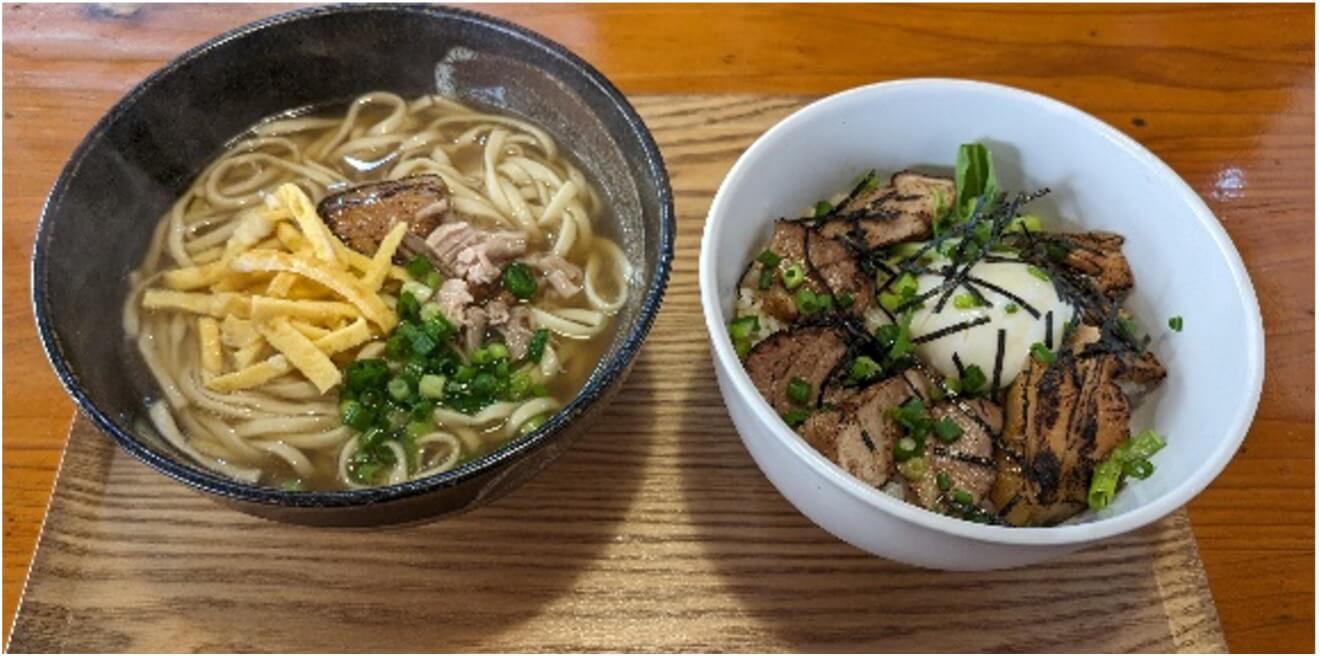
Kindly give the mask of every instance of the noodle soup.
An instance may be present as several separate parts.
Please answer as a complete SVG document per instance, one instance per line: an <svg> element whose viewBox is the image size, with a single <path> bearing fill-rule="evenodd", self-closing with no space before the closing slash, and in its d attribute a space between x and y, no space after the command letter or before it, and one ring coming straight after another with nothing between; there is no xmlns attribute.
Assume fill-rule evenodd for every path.
<svg viewBox="0 0 1320 656"><path fill-rule="evenodd" d="M245 482L294 489L349 489L394 484L447 471L529 433L579 391L609 342L614 316L625 303L632 269L616 243L596 229L607 210L593 186L539 127L504 115L485 113L433 95L410 100L375 91L334 112L281 116L259 123L206 168L160 222L124 308L124 327L160 387L159 398L148 399L151 420L165 440L203 467Z"/></svg>

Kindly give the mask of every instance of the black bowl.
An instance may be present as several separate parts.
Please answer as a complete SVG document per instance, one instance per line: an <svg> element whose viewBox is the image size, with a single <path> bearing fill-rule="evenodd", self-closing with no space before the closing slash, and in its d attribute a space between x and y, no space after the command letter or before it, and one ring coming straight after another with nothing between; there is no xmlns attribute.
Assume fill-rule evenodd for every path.
<svg viewBox="0 0 1320 656"><path fill-rule="evenodd" d="M250 513L283 521L318 525L361 526L415 521L475 507L515 489L559 455L588 425L622 383L660 307L670 268L675 230L671 192L660 153L642 121L620 92L590 65L550 40L504 21L466 11L424 6L356 5L298 10L246 25L192 49L146 79L109 110L78 146L50 192L39 224L32 264L34 311L42 344L63 386L92 421L133 456L166 475ZM551 131L599 185L611 212L611 229L637 271L612 342L582 391L535 433L453 471L400 485L359 491L290 492L238 483L195 466L158 436L145 419L145 398L159 395L136 350L125 340L119 320L129 272L138 266L157 221L195 175L237 135L263 117L292 108L341 102L380 88L408 97L437 92L525 118Z"/></svg>

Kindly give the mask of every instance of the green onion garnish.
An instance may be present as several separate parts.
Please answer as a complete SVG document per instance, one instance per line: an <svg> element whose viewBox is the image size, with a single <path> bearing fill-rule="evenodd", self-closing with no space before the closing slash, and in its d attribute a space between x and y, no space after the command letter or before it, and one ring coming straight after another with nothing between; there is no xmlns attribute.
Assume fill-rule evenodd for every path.
<svg viewBox="0 0 1320 656"><path fill-rule="evenodd" d="M424 256L418 255L407 262L404 267L410 276L415 280L421 281L430 273L434 272L434 267L431 261Z"/></svg>
<svg viewBox="0 0 1320 656"><path fill-rule="evenodd" d="M395 377L387 384L387 390L392 399L399 401L405 401L411 394L411 389L407 380L399 377Z"/></svg>
<svg viewBox="0 0 1320 656"><path fill-rule="evenodd" d="M534 296L538 287L538 282L530 267L520 262L514 262L505 269L503 276L503 287L519 300L528 300Z"/></svg>
<svg viewBox="0 0 1320 656"><path fill-rule="evenodd" d="M936 479L937 486L940 491L948 491L952 485L951 479L948 473L942 471L937 474Z"/></svg>
<svg viewBox="0 0 1320 656"><path fill-rule="evenodd" d="M1027 270L1029 274L1043 281L1050 282L1051 280L1050 276L1044 271L1033 265L1028 265Z"/></svg>
<svg viewBox="0 0 1320 656"><path fill-rule="evenodd" d="M1019 310L1019 306L1015 303L1011 302L1005 305L1004 310L1006 314L1015 314Z"/></svg>
<svg viewBox="0 0 1320 656"><path fill-rule="evenodd" d="M438 400L444 398L444 391L446 380L444 376L432 374L422 375L418 385L419 394L423 397L434 400Z"/></svg>
<svg viewBox="0 0 1320 656"><path fill-rule="evenodd" d="M924 477L927 472L927 459L923 456L916 456L908 459L898 464L898 468L900 472L906 479L915 481Z"/></svg>
<svg viewBox="0 0 1320 656"><path fill-rule="evenodd" d="M814 214L815 218L820 218L826 216L833 210L833 206L828 201L821 200L816 203L814 207Z"/></svg>
<svg viewBox="0 0 1320 656"><path fill-rule="evenodd" d="M782 259L779 255L769 250L765 250L757 256L756 261L762 264L764 267L769 268L777 267Z"/></svg>
<svg viewBox="0 0 1320 656"><path fill-rule="evenodd" d="M895 442L894 451L895 460L900 463L916 456L921 447L916 440L909 436L905 436Z"/></svg>
<svg viewBox="0 0 1320 656"><path fill-rule="evenodd" d="M1033 358L1039 362L1048 366L1054 363L1058 356L1054 353L1041 342L1034 342L1030 348L1030 353Z"/></svg>
<svg viewBox="0 0 1320 656"><path fill-rule="evenodd" d="M1154 465L1147 460L1143 459L1126 462L1123 467L1124 473L1128 476L1143 480L1151 476L1154 470Z"/></svg>
<svg viewBox="0 0 1320 656"><path fill-rule="evenodd" d="M937 438L942 442L946 444L950 444L959 439L962 434L962 429L957 423L947 417L934 422L933 430Z"/></svg>
<svg viewBox="0 0 1320 656"><path fill-rule="evenodd" d="M1123 472L1123 467L1117 460L1107 459L1098 466L1093 474L1088 496L1088 506L1093 510L1098 511L1103 509L1111 503L1115 494L1119 480Z"/></svg>
<svg viewBox="0 0 1320 656"><path fill-rule="evenodd" d="M863 355L854 359L849 368L849 381L855 383L862 383L868 381L882 373L882 368L873 358Z"/></svg>
<svg viewBox="0 0 1320 656"><path fill-rule="evenodd" d="M805 280L805 273L801 265L797 264L791 264L780 272L781 279L786 289L791 290L797 289Z"/></svg>
<svg viewBox="0 0 1320 656"><path fill-rule="evenodd" d="M966 394L971 395L978 393L981 387L987 383L987 379L983 371L976 365L968 365L964 370L962 374L960 383L961 391Z"/></svg>
<svg viewBox="0 0 1320 656"><path fill-rule="evenodd" d="M806 404L809 400L812 392L811 385L804 379L798 377L794 377L787 383L786 390L787 397L793 402L799 404Z"/></svg>
<svg viewBox="0 0 1320 656"><path fill-rule="evenodd" d="M805 422L810 415L809 411L797 409L793 409L782 414L781 417L790 427L795 429Z"/></svg>
<svg viewBox="0 0 1320 656"><path fill-rule="evenodd" d="M973 498L970 492L961 488L954 488L951 493L953 500L964 505L969 505L973 502Z"/></svg>
<svg viewBox="0 0 1320 656"><path fill-rule="evenodd" d="M955 308L965 310L977 307L979 303L975 297L970 294L965 293L954 296L953 303Z"/></svg>
<svg viewBox="0 0 1320 656"><path fill-rule="evenodd" d="M1168 325L1170 329L1176 332L1182 332L1184 323L1182 316L1175 316L1168 319Z"/></svg>

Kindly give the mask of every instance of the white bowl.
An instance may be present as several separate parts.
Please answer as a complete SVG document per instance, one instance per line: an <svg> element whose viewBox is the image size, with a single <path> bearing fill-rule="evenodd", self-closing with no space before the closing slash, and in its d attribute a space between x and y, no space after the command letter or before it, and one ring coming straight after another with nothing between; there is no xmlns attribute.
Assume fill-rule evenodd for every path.
<svg viewBox="0 0 1320 656"><path fill-rule="evenodd" d="M1041 562L1154 522L1187 503L1216 477L1239 447L1254 414L1262 384L1264 342L1258 303L1241 259L1214 215L1174 171L1137 143L1096 118L1058 101L1008 87L962 80L922 79L875 84L839 93L801 109L766 132L738 159L719 189L708 215L701 247L699 279L704 312L721 393L744 444L767 477L796 508L833 535L873 554L923 567L956 570L997 569ZM857 174L873 168L885 173L915 165L951 169L959 144L975 141L989 145L994 155L1001 188L1014 191L1050 187L1054 192L1030 207L1052 228L1108 230L1121 233L1137 285L1128 305L1155 339L1152 346L1169 370L1169 377L1133 415L1134 428L1152 428L1168 438L1168 446L1153 458L1157 472L1146 481L1129 481L1110 507L1049 529L988 526L943 516L893 498L850 476L801 440L763 400L740 365L727 334L740 273L768 239L774 218L799 215L803 208L844 189ZM1176 314L1186 318L1183 333L1170 333L1165 321Z"/></svg>

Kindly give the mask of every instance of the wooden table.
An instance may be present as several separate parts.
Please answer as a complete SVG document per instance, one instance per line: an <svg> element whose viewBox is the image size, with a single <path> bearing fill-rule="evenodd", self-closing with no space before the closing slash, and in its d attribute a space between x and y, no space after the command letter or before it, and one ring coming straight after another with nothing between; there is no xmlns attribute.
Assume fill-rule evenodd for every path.
<svg viewBox="0 0 1320 656"><path fill-rule="evenodd" d="M1091 112L1141 141L1188 179L1224 223L1251 271L1265 317L1268 372L1256 422L1233 464L1188 509L1230 648L1239 651L1308 651L1313 649L1314 511L1314 240L1314 13L1312 7L1084 7L508 6L484 8L555 38L593 63L629 94L734 92L820 95L872 81L917 76L959 76L1005 83L1047 94ZM126 90L165 61L222 30L276 12L277 6L147 6L142 9L12 5L4 7L4 424L4 621L7 634L41 522L71 412L36 343L29 306L28 265L35 219L47 189L70 151L99 115Z"/></svg>

